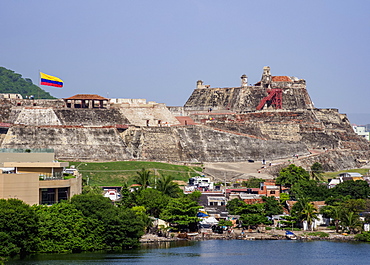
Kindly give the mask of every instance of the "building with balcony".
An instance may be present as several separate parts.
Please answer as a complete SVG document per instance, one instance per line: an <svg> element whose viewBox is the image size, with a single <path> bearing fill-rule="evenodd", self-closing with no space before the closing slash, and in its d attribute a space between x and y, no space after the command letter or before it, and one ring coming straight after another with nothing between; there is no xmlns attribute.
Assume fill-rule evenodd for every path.
<svg viewBox="0 0 370 265"><path fill-rule="evenodd" d="M16 198L22 200L26 203L31 205L36 204L45 204L50 205L61 201L69 199L74 195L82 193L82 178L79 174L66 178L63 173L63 169L69 166L69 162L58 162L54 160L54 153L46 152L36 153L18 152L12 153L4 152L0 152L0 166L3 172L0 176L0 198L6 199L11 198Z"/></svg>

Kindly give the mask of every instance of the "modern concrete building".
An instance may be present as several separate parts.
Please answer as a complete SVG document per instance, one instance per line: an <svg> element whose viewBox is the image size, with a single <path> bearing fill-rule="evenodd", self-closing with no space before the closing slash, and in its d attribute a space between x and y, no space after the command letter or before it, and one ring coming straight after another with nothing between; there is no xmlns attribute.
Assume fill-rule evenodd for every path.
<svg viewBox="0 0 370 265"><path fill-rule="evenodd" d="M364 138L369 141L370 141L370 132L366 131L366 127L362 126L353 125L353 128L356 134L363 137Z"/></svg>
<svg viewBox="0 0 370 265"><path fill-rule="evenodd" d="M82 178L78 175L72 178L64 179L63 173L63 169L69 166L69 162L58 162L54 161L54 153L9 153L5 152L0 154L0 167L6 170L4 172L13 172L9 174L0 174L0 198L6 199L11 198L17 198L30 205L37 204L45 204L50 205L71 198L73 195L82 193Z"/></svg>

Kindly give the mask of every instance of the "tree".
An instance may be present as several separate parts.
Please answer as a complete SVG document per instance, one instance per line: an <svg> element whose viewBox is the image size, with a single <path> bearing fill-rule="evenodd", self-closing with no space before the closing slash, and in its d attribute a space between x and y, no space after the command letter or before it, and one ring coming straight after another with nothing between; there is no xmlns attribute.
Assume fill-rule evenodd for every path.
<svg viewBox="0 0 370 265"><path fill-rule="evenodd" d="M83 186L82 194L87 194L98 195L102 195L103 193L103 191L101 187L97 186L96 186L87 185Z"/></svg>
<svg viewBox="0 0 370 265"><path fill-rule="evenodd" d="M309 174L306 170L301 167L298 167L293 164L292 164L287 167L280 170L279 176L276 180L276 184L280 184L285 186L290 187L294 184L299 182L303 180L308 180L309 178Z"/></svg>
<svg viewBox="0 0 370 265"><path fill-rule="evenodd" d="M244 186L248 188L260 188L260 183L263 182L264 182L264 180L260 178L251 178L247 180L242 182L242 186Z"/></svg>
<svg viewBox="0 0 370 265"><path fill-rule="evenodd" d="M84 216L89 217L96 219L101 220L107 216L112 211L114 207L110 199L105 197L102 196L104 195L86 194L82 194L80 195L76 195L71 198L71 202L76 208L82 212Z"/></svg>
<svg viewBox="0 0 370 265"><path fill-rule="evenodd" d="M230 214L235 215L239 212L239 208L247 204L243 201L237 198L231 199L233 200L228 201L226 208L227 208Z"/></svg>
<svg viewBox="0 0 370 265"><path fill-rule="evenodd" d="M313 204L314 203L308 202L310 203L305 203L302 210L300 214L301 220L306 221L307 223L308 229L309 227L312 231L313 229L313 223L317 218L318 220L317 214L318 214L316 209Z"/></svg>
<svg viewBox="0 0 370 265"><path fill-rule="evenodd" d="M301 198L298 202L293 205L292 210L292 216L296 216L297 217L299 221L306 222L308 228L313 229L313 225L312 225L315 219L318 219L317 215L318 213L312 202L311 202L304 198Z"/></svg>
<svg viewBox="0 0 370 265"><path fill-rule="evenodd" d="M0 199L0 256L9 256L19 254L23 255L35 251L38 238L38 219L34 210L22 201L17 199Z"/></svg>
<svg viewBox="0 0 370 265"><path fill-rule="evenodd" d="M281 214L283 213L283 208L278 200L277 201L275 197L268 197L264 196L262 198L264 202L264 214L267 216L269 216Z"/></svg>
<svg viewBox="0 0 370 265"><path fill-rule="evenodd" d="M99 220L85 217L81 211L77 210L75 206L65 201L48 207L43 205L34 207L39 217L39 236L40 240L38 244L38 251L43 252L79 252L106 248L103 240L104 224Z"/></svg>
<svg viewBox="0 0 370 265"><path fill-rule="evenodd" d="M196 230L196 225L199 219L196 215L200 207L198 203L189 196L184 196L184 197L172 199L168 204L163 210L160 216L160 218L175 225L181 228L191 229Z"/></svg>
<svg viewBox="0 0 370 265"><path fill-rule="evenodd" d="M261 224L269 224L271 223L266 216L263 216L265 215L254 213L256 214L242 214L240 217L241 222L242 221L243 225L248 227L249 230L251 226L257 226Z"/></svg>
<svg viewBox="0 0 370 265"><path fill-rule="evenodd" d="M358 180L354 181L353 180L349 180L341 183L337 185L333 188L329 189L330 193L330 195L334 197L350 195L352 199L367 199L370 195L370 189L369 185L366 181L362 180Z"/></svg>
<svg viewBox="0 0 370 265"><path fill-rule="evenodd" d="M121 191L121 198L118 202L114 203L119 207L127 208L131 208L137 205L136 202L136 200L137 192L131 192L128 187L127 183L123 183Z"/></svg>
<svg viewBox="0 0 370 265"><path fill-rule="evenodd" d="M223 226L228 227L234 226L233 225L232 221L223 219L221 219L217 225L221 227Z"/></svg>
<svg viewBox="0 0 370 265"><path fill-rule="evenodd" d="M133 210L115 207L114 210L111 215L103 219L103 221L105 224L105 234L104 238L105 240L105 244L112 249L120 249L136 247L140 244L139 240L145 231L145 225L144 220L141 216L136 214Z"/></svg>
<svg viewBox="0 0 370 265"><path fill-rule="evenodd" d="M49 93L43 90L39 87L37 85L33 84L31 79L27 78L22 78L22 75L18 74L11 70L9 70L3 67L0 67L0 93L12 93L21 94L23 97L33 95L37 96L42 99L55 99Z"/></svg>
<svg viewBox="0 0 370 265"><path fill-rule="evenodd" d="M155 189L149 188L147 188L147 189L139 191L136 195L136 204L140 206L144 206L146 209L148 215L158 218L162 210L166 207L170 200L170 197Z"/></svg>
<svg viewBox="0 0 370 265"><path fill-rule="evenodd" d="M347 227L348 231L349 229L350 234L353 234L360 230L362 226L362 221L361 223L359 215L354 212L347 212L343 215L342 222L343 226Z"/></svg>
<svg viewBox="0 0 370 265"><path fill-rule="evenodd" d="M136 183L141 185L141 189L145 189L149 186L150 186L152 179L152 172L149 170L147 170L143 168L141 169L143 170L135 172L138 174L134 177L134 180Z"/></svg>
<svg viewBox="0 0 370 265"><path fill-rule="evenodd" d="M324 200L327 198L328 190L327 186L323 184L311 179L312 180L302 180L292 186L291 191L292 197L293 195L295 198L299 198L303 197L308 199L307 200L313 201L317 201Z"/></svg>
<svg viewBox="0 0 370 265"><path fill-rule="evenodd" d="M322 166L319 162L315 162L311 167L311 178L316 181L323 181L323 175L324 171Z"/></svg>
<svg viewBox="0 0 370 265"><path fill-rule="evenodd" d="M101 195L95 195L84 194L80 195L76 195L72 197L71 202L78 209L86 216L103 222L104 226L104 235L103 237L105 245L111 247L112 249L117 248L123 248L136 246L139 242L139 238L143 235L145 226L143 219L130 209L122 207L115 207L108 198L106 198Z"/></svg>
<svg viewBox="0 0 370 265"><path fill-rule="evenodd" d="M280 202L283 206L285 202L290 199L290 197L288 193L280 193Z"/></svg>
<svg viewBox="0 0 370 265"><path fill-rule="evenodd" d="M292 228L293 229L294 224L298 223L297 222L297 218L296 216L292 216L286 215L288 216L282 216L279 222L285 226L285 225Z"/></svg>
<svg viewBox="0 0 370 265"><path fill-rule="evenodd" d="M343 208L341 206L337 206L329 205L327 206L325 206L320 209L320 213L321 213L326 217L333 219L335 227L336 227L336 233L340 232L339 231L339 226L340 220L342 216L343 212Z"/></svg>
<svg viewBox="0 0 370 265"><path fill-rule="evenodd" d="M182 191L179 187L177 183L173 182L174 178L173 176L167 175L161 175L157 182L155 186L156 189L160 191L164 194L174 198L177 198L181 196Z"/></svg>
<svg viewBox="0 0 370 265"><path fill-rule="evenodd" d="M348 212L353 212L357 214L358 214L366 209L366 201L363 199L349 199L340 204L344 210Z"/></svg>

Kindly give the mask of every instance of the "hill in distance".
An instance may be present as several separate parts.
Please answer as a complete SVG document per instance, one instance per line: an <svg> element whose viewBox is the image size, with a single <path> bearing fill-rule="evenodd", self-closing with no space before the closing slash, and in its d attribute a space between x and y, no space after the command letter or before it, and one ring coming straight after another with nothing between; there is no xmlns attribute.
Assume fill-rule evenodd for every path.
<svg viewBox="0 0 370 265"><path fill-rule="evenodd" d="M21 94L24 99L27 96L34 95L36 99L54 99L54 97L33 83L31 79L27 78L22 78L22 75L14 72L14 71L7 69L3 67L0 67L0 93L8 93Z"/></svg>

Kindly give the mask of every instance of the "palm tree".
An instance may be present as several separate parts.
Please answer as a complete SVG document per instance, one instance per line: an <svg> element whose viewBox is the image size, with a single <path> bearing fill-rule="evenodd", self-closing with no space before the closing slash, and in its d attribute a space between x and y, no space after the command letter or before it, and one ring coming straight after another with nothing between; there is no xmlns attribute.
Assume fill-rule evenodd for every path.
<svg viewBox="0 0 370 265"><path fill-rule="evenodd" d="M152 176L152 172L149 170L147 170L143 168L141 169L143 170L135 172L138 174L134 177L134 180L136 183L141 185L141 189L145 189L151 184Z"/></svg>
<svg viewBox="0 0 370 265"><path fill-rule="evenodd" d="M362 225L358 214L354 212L351 211L343 215L342 221L343 225L347 227L350 233L350 234L355 233L357 228L360 229Z"/></svg>
<svg viewBox="0 0 370 265"><path fill-rule="evenodd" d="M327 206L323 209L323 213L329 217L333 219L335 227L336 227L336 233L340 232L339 231L339 225L341 217L342 217L343 211L342 207L338 206Z"/></svg>
<svg viewBox="0 0 370 265"><path fill-rule="evenodd" d="M159 179L157 180L155 188L160 191L164 194L174 198L179 197L179 192L180 190L177 183L173 182L174 178L173 176L167 175L161 175Z"/></svg>
<svg viewBox="0 0 370 265"><path fill-rule="evenodd" d="M307 222L307 226L312 230L313 230L313 226L312 225L315 219L318 219L317 215L318 213L312 202L309 202L305 200L301 200L297 202L300 204L300 209L298 213L298 216L301 221Z"/></svg>

